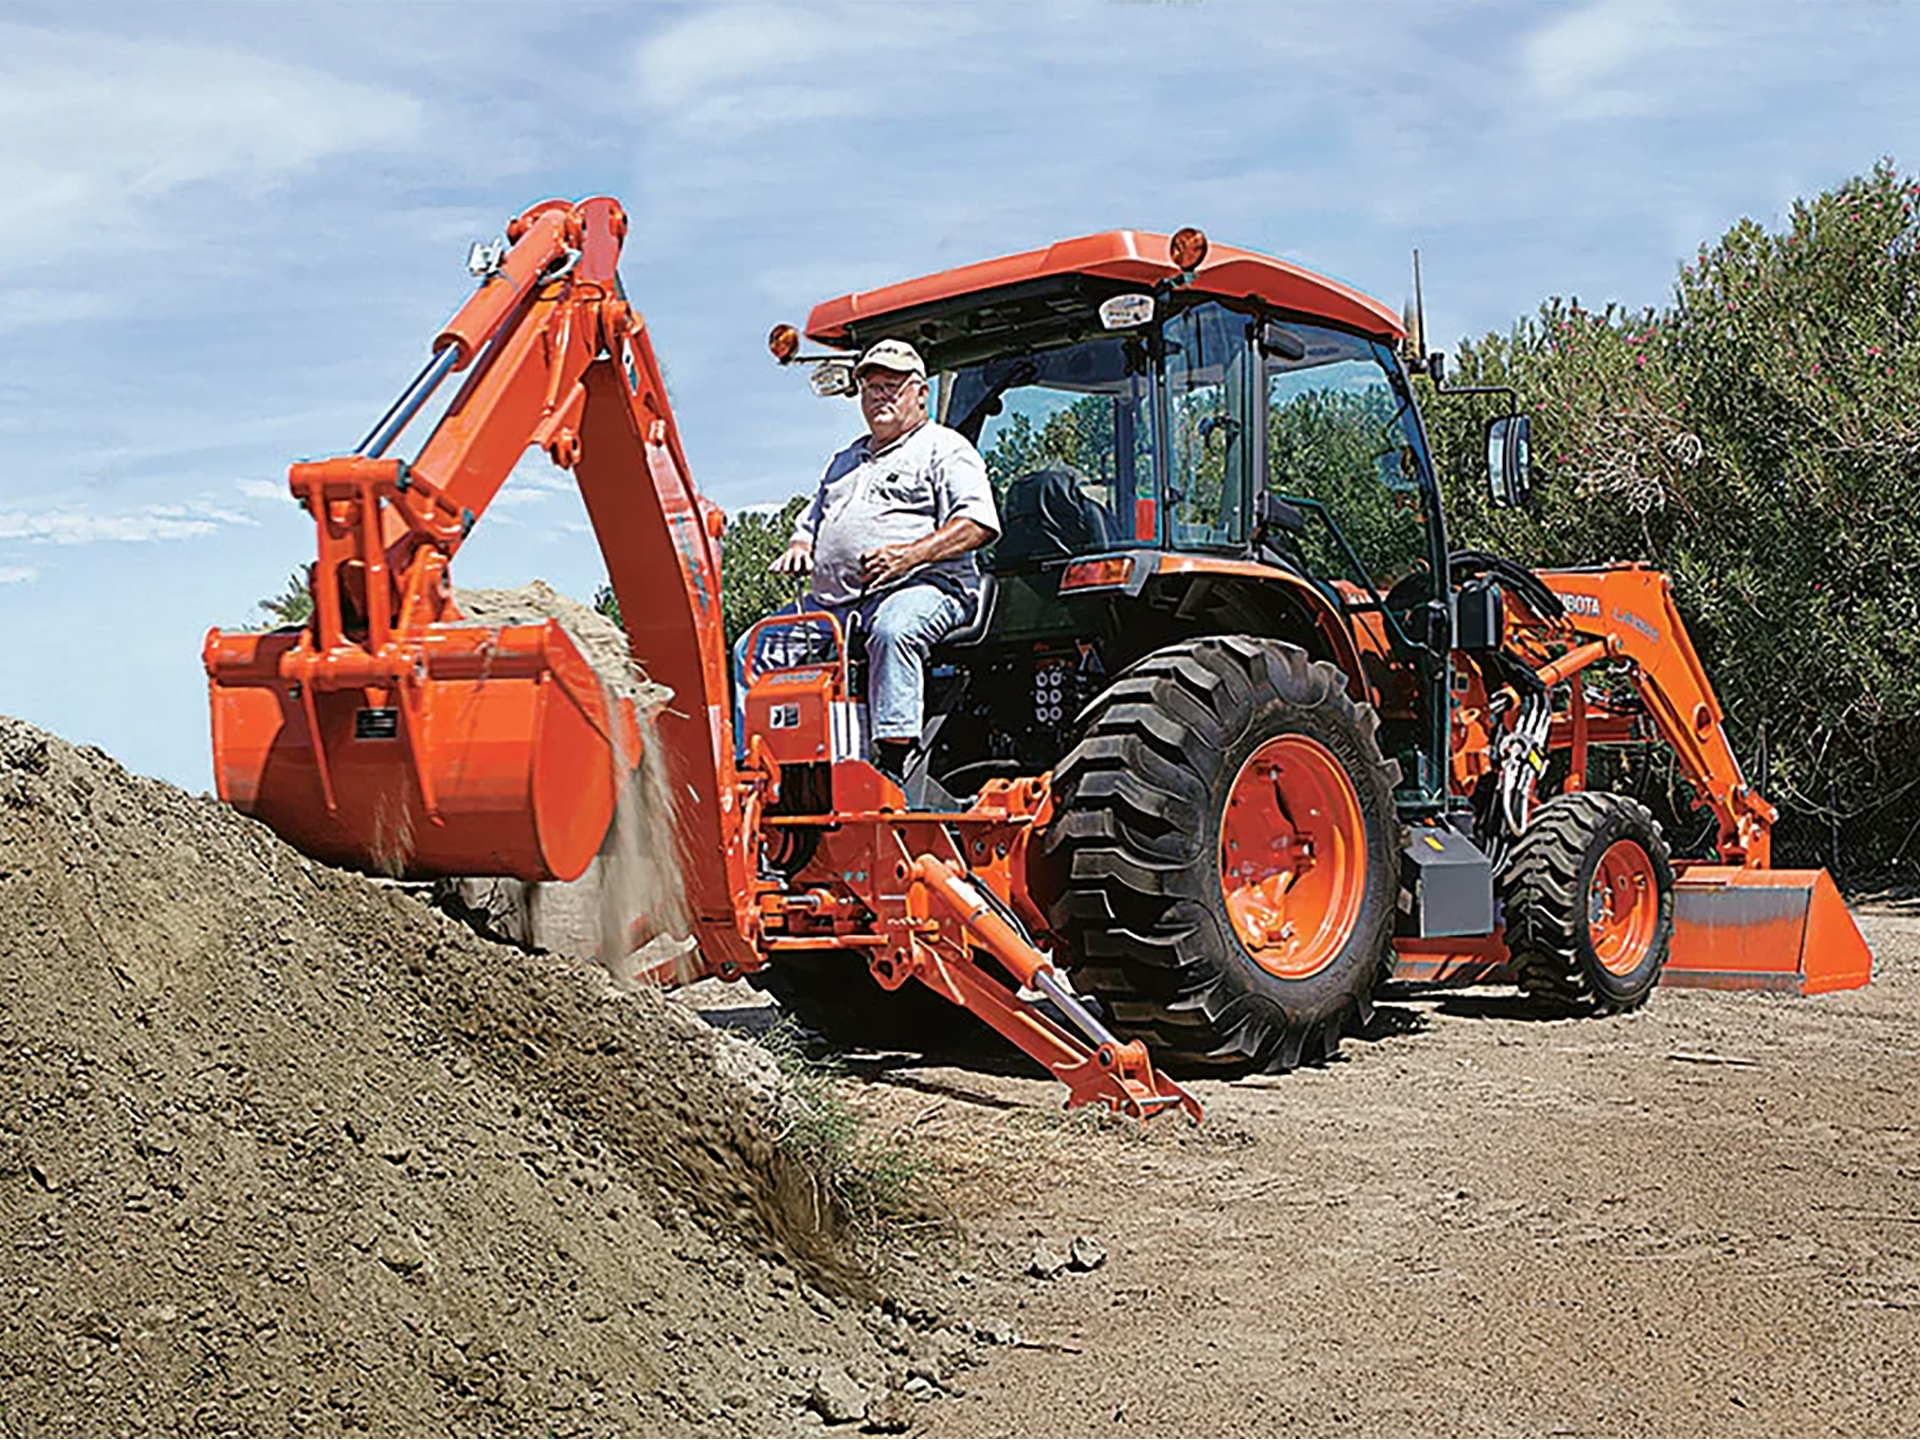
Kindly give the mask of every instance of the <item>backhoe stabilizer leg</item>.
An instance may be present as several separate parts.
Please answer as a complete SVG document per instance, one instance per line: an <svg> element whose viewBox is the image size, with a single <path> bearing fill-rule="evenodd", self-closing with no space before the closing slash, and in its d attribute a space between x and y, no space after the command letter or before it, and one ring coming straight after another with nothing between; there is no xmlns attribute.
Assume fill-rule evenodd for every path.
<svg viewBox="0 0 1920 1440"><path fill-rule="evenodd" d="M1187 1091L1156 1071L1144 1044L1115 1038L1060 979L1051 966L947 861L925 854L913 863L912 876L930 901L929 912L942 911L1024 985L1047 996L1083 1035L1072 1034L972 962L966 942L943 948L916 937L908 973L947 1000L966 1009L1052 1072L1068 1088L1067 1108L1096 1103L1142 1120L1178 1108L1198 1124L1203 1118L1202 1106ZM906 976L877 950L873 956L875 979L890 987L905 982Z"/></svg>

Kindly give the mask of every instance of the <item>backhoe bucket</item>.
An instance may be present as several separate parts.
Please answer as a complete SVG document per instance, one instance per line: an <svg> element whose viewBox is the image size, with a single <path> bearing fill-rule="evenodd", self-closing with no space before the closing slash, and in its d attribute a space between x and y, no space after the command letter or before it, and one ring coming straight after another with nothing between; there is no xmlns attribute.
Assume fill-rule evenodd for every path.
<svg viewBox="0 0 1920 1440"><path fill-rule="evenodd" d="M603 685L558 624L550 622L498 627L438 625L379 654L349 644L325 655L312 652L306 631L228 634L210 630L202 654L209 677L215 774L220 798L263 821L302 852L334 864L393 877L510 876L529 881L572 880L585 869L607 834L619 785L640 756L637 722L630 701L610 704Z"/></svg>
<svg viewBox="0 0 1920 1440"><path fill-rule="evenodd" d="M1675 932L1663 984L1733 990L1762 989L1805 995L1864 986L1871 980L1872 953L1826 870L1755 869L1699 864L1681 871L1675 885Z"/></svg>

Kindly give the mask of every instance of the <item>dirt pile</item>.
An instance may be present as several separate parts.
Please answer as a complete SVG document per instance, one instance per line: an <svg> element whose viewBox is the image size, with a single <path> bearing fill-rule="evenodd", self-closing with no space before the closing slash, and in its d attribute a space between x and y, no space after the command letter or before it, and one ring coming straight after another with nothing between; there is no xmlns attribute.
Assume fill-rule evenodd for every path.
<svg viewBox="0 0 1920 1440"><path fill-rule="evenodd" d="M255 822L0 716L0 1432L758 1432L796 1428L822 1376L878 1387L906 1349L895 1322L867 1309L821 1233L806 1182L775 1146L762 1112L717 1067L742 1063L706 1025L655 994L623 991L598 969L490 944L409 894L308 862Z"/></svg>
<svg viewBox="0 0 1920 1440"><path fill-rule="evenodd" d="M458 589L454 604L468 623L491 625L523 624L550 618L559 622L615 698L631 700L640 718L643 753L617 803L609 835L586 873L573 882L534 884L503 878L476 878L444 883L442 894L481 918L486 931L575 958L600 958L617 969L635 939L686 937L692 926L686 903L685 863L662 751L654 741L652 714L672 699L672 691L649 680L631 658L625 632L606 617L537 580L513 589Z"/></svg>

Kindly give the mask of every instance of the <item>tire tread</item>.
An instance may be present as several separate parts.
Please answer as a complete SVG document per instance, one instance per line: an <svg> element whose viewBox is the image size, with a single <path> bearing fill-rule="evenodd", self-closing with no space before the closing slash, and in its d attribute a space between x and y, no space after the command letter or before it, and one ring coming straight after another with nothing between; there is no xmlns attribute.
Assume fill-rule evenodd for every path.
<svg viewBox="0 0 1920 1440"><path fill-rule="evenodd" d="M1396 835L1392 793L1398 769L1379 754L1376 712L1348 696L1345 674L1285 641L1222 635L1170 646L1138 662L1087 708L1080 740L1054 772L1055 819L1040 838L1036 874L1050 879L1036 888L1053 930L1065 941L1075 982L1105 1000L1121 1030L1145 1040L1155 1052L1197 1068L1282 1071L1335 1057L1343 1035L1371 1019L1373 990L1391 974L1391 895L1362 916L1377 933L1358 942L1376 951L1333 1001L1295 1007L1262 990L1238 983L1225 953L1240 950L1223 914L1217 858L1201 852L1211 780L1207 767L1243 738L1261 704L1276 697L1298 710L1325 710L1356 739L1365 761L1351 779Z"/></svg>

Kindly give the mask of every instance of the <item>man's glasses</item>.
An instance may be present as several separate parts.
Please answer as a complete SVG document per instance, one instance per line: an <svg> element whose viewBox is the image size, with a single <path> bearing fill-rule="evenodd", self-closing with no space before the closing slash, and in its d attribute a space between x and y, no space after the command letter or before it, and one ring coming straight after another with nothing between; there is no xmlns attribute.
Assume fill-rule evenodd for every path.
<svg viewBox="0 0 1920 1440"><path fill-rule="evenodd" d="M882 395L898 392L907 385L918 381L918 377L911 374L894 374L883 378L870 373L860 379L860 387L863 393L872 393Z"/></svg>

